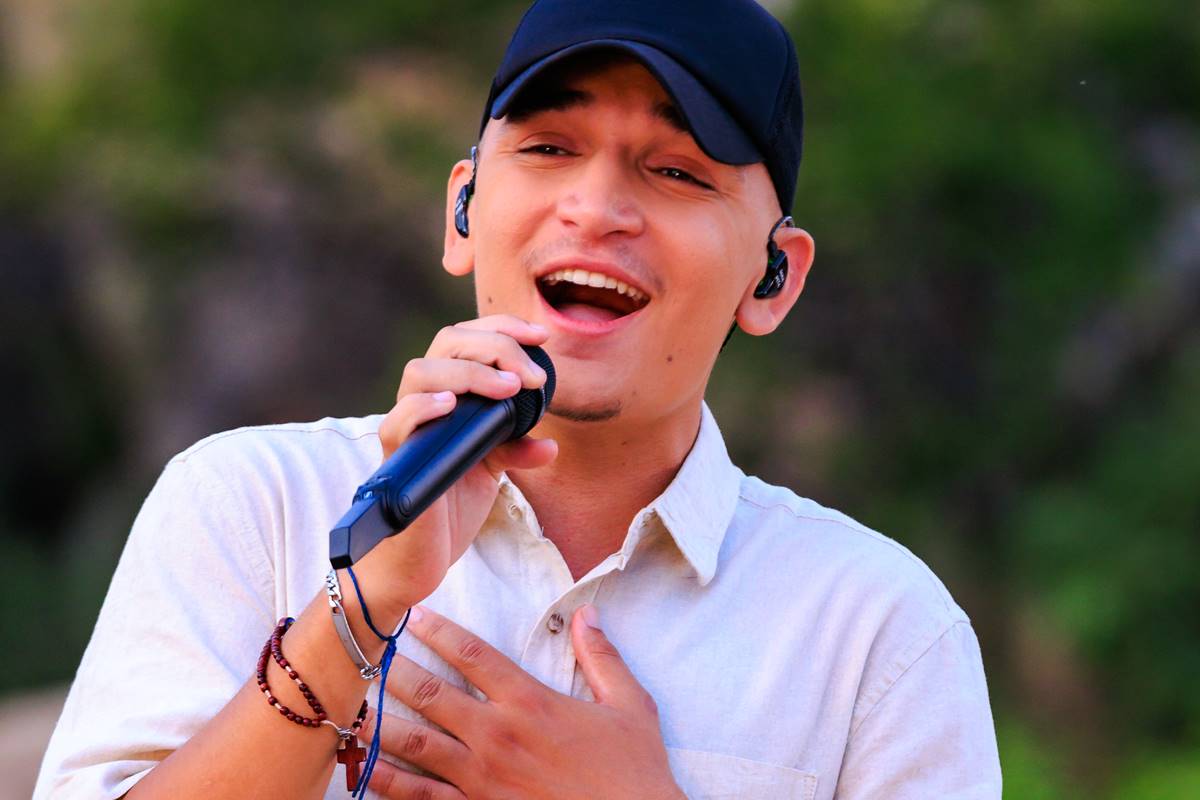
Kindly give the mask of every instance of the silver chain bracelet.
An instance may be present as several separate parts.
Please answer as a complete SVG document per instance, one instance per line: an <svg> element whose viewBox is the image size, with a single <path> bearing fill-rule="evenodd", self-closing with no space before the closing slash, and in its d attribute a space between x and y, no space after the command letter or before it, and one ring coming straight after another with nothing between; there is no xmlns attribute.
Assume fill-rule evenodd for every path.
<svg viewBox="0 0 1200 800"><path fill-rule="evenodd" d="M348 655L359 671L360 676L365 680L373 680L381 673L381 665L371 665L354 637L349 625L343 605L340 585L336 571L332 568L325 578L325 586L335 629Z"/></svg>

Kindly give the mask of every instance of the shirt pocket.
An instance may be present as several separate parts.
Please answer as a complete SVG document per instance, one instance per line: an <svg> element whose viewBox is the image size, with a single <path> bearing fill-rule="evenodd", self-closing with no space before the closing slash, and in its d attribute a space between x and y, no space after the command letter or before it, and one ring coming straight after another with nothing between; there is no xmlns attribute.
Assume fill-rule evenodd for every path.
<svg viewBox="0 0 1200 800"><path fill-rule="evenodd" d="M668 755L673 775L689 800L752 800L756 798L767 800L814 800L818 783L817 775L787 767L719 753L680 749L667 747Z"/></svg>

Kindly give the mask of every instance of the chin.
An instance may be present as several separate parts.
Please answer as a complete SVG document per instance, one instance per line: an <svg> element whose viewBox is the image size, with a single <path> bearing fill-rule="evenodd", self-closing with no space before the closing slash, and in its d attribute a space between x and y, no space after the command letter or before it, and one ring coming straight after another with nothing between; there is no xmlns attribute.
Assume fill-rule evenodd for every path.
<svg viewBox="0 0 1200 800"><path fill-rule="evenodd" d="M599 422L615 419L622 414L624 403L623 395L614 389L619 380L601 378L593 368L571 363L563 358L558 374L555 395L547 410L547 414L561 419L582 422Z"/></svg>
<svg viewBox="0 0 1200 800"><path fill-rule="evenodd" d="M578 380L572 374L576 370L567 370L565 375L560 370L555 396L547 409L547 414L566 420L585 422L596 422L614 419L622 413L623 401L619 394L613 392L611 382L596 380L594 374L583 380Z"/></svg>
<svg viewBox="0 0 1200 800"><path fill-rule="evenodd" d="M554 398L547 410L548 414L565 420L584 421L604 421L619 417L626 408L628 398L630 375L618 365L579 360L553 352L553 342L549 342L551 346L547 348L554 360L557 374L557 384ZM639 394L635 388L633 395Z"/></svg>

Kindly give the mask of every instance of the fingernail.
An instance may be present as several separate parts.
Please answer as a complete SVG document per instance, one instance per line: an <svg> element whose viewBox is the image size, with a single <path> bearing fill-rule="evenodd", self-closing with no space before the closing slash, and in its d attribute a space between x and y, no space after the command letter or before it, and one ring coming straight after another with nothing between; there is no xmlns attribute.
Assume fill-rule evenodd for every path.
<svg viewBox="0 0 1200 800"><path fill-rule="evenodd" d="M536 323L530 323L529 327L533 332L541 334L547 333L546 327L540 324Z"/></svg>
<svg viewBox="0 0 1200 800"><path fill-rule="evenodd" d="M519 376L513 372L501 370L499 374L503 380L510 383L519 382L520 380Z"/></svg>
<svg viewBox="0 0 1200 800"><path fill-rule="evenodd" d="M585 623L591 628L596 629L600 629L598 612L594 606L590 604L585 604L580 611L582 617Z"/></svg>
<svg viewBox="0 0 1200 800"><path fill-rule="evenodd" d="M409 614L409 623L420 623L424 616L424 611L422 607L418 605L411 608Z"/></svg>
<svg viewBox="0 0 1200 800"><path fill-rule="evenodd" d="M444 391L433 394L433 399L439 403L447 403L454 399L455 396L453 392L449 391Z"/></svg>

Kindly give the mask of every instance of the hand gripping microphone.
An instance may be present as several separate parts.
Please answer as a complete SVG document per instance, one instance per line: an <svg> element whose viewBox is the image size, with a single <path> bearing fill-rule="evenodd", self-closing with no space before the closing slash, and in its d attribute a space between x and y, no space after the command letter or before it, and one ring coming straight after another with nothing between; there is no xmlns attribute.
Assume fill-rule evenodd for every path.
<svg viewBox="0 0 1200 800"><path fill-rule="evenodd" d="M495 400L472 394L461 395L450 414L419 426L357 491L349 509L330 532L330 562L338 570L353 565L384 539L402 531L463 475L498 445L525 435L540 420L554 393L555 375L553 364L544 350L535 346L522 346L531 359L545 370L548 378L541 389L524 389L511 398Z"/></svg>

